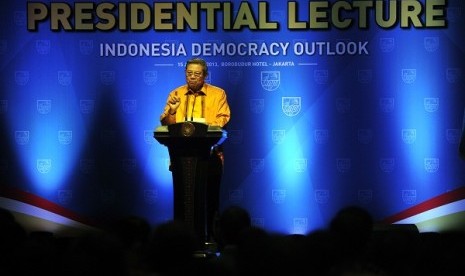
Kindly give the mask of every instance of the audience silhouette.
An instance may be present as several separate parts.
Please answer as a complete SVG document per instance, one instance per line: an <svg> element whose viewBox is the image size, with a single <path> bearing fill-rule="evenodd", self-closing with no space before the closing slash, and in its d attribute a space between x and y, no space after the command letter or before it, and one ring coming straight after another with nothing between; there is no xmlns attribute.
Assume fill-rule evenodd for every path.
<svg viewBox="0 0 465 276"><path fill-rule="evenodd" d="M207 276L276 275L317 275L340 276L363 275L381 276L402 275L461 275L465 269L461 254L465 251L465 232L432 232L420 233L417 228L404 225L378 225L367 210L356 206L348 206L338 211L325 228L316 230L306 234L286 234L272 233L251 224L251 218L247 210L237 205L223 209L216 226L215 237L219 247L216 252L200 252L199 241L192 230L180 221L169 221L153 227L143 218L134 216L120 219L108 228L98 233L87 233L78 237L58 237L54 233L37 231L29 233L16 221L12 213L0 208L0 275L101 275L158 276L198 275Z"/></svg>

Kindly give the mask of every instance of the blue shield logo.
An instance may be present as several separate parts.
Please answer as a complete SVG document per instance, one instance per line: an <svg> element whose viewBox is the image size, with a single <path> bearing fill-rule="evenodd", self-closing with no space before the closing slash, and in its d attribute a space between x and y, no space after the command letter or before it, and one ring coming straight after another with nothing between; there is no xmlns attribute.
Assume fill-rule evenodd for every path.
<svg viewBox="0 0 465 276"><path fill-rule="evenodd" d="M95 160L93 159L81 159L80 162L80 169L81 173L86 174L90 174L94 172L95 166Z"/></svg>
<svg viewBox="0 0 465 276"><path fill-rule="evenodd" d="M415 190L402 190L402 199L404 203L410 205L415 203L416 201L417 195L417 191Z"/></svg>
<svg viewBox="0 0 465 276"><path fill-rule="evenodd" d="M71 84L72 80L72 72L70 71L58 71L58 83L63 86L69 86Z"/></svg>
<svg viewBox="0 0 465 276"><path fill-rule="evenodd" d="M262 113L264 110L264 106L265 104L264 99L250 99L249 103L250 107L250 111L253 113L258 114Z"/></svg>
<svg viewBox="0 0 465 276"><path fill-rule="evenodd" d="M37 159L36 162L36 167L39 173L44 174L49 173L52 167L52 160L50 159Z"/></svg>
<svg viewBox="0 0 465 276"><path fill-rule="evenodd" d="M262 71L261 74L261 86L267 91L273 91L277 89L280 85L280 71Z"/></svg>
<svg viewBox="0 0 465 276"><path fill-rule="evenodd" d="M329 136L329 131L326 129L317 129L315 130L314 131L314 140L316 144L325 144L328 142Z"/></svg>
<svg viewBox="0 0 465 276"><path fill-rule="evenodd" d="M86 55L90 55L93 51L94 45L93 40L80 40L79 43L79 47L81 54Z"/></svg>
<svg viewBox="0 0 465 276"><path fill-rule="evenodd" d="M394 109L395 103L395 99L393 98L380 98L379 102L380 110L385 113L389 113L393 111Z"/></svg>
<svg viewBox="0 0 465 276"><path fill-rule="evenodd" d="M371 83L373 75L372 70L370 69L367 69L363 70L359 70L358 73L358 82L362 84L366 84Z"/></svg>
<svg viewBox="0 0 465 276"><path fill-rule="evenodd" d="M52 101L50 100L37 100L37 110L39 114L45 115L50 113L51 111L52 105Z"/></svg>
<svg viewBox="0 0 465 276"><path fill-rule="evenodd" d="M330 197L330 193L329 190L325 189L319 189L314 191L314 194L316 202L320 204L324 204L328 203Z"/></svg>
<svg viewBox="0 0 465 276"><path fill-rule="evenodd" d="M273 189L272 192L272 201L276 204L281 204L285 202L286 196L286 190L282 189Z"/></svg>
<svg viewBox="0 0 465 276"><path fill-rule="evenodd" d="M367 189L363 190L359 190L357 194L358 202L362 204L366 204L371 202L373 198L373 193L371 189Z"/></svg>
<svg viewBox="0 0 465 276"><path fill-rule="evenodd" d="M295 159L294 164L294 168L295 172L300 173L305 172L307 169L307 159L303 158L299 158L301 159Z"/></svg>
<svg viewBox="0 0 465 276"><path fill-rule="evenodd" d="M459 144L461 135L461 130L459 129L447 129L446 132L446 140L451 144Z"/></svg>
<svg viewBox="0 0 465 276"><path fill-rule="evenodd" d="M143 195L144 201L146 204L151 205L155 204L158 200L159 197L158 190L154 189L147 189L143 191Z"/></svg>
<svg viewBox="0 0 465 276"><path fill-rule="evenodd" d="M30 132L28 131L15 131L15 140L18 145L27 145L29 143L30 137Z"/></svg>
<svg viewBox="0 0 465 276"><path fill-rule="evenodd" d="M426 172L431 173L436 173L439 169L439 159L437 158L425 158L424 161L424 167Z"/></svg>
<svg viewBox="0 0 465 276"><path fill-rule="evenodd" d="M0 100L0 114L4 114L8 112L8 100Z"/></svg>
<svg viewBox="0 0 465 276"><path fill-rule="evenodd" d="M94 111L95 101L93 100L80 100L80 110L82 114L92 114Z"/></svg>
<svg viewBox="0 0 465 276"><path fill-rule="evenodd" d="M346 173L350 171L351 167L351 159L347 158L339 158L336 160L337 164L337 170L341 173Z"/></svg>
<svg viewBox="0 0 465 276"><path fill-rule="evenodd" d="M71 144L72 140L72 131L68 130L61 130L59 131L58 132L58 140L61 145L67 145Z"/></svg>
<svg viewBox="0 0 465 276"><path fill-rule="evenodd" d="M290 117L295 116L300 113L301 107L301 97L282 97L282 111L283 111L285 115Z"/></svg>
<svg viewBox="0 0 465 276"><path fill-rule="evenodd" d="M339 113L343 114L348 113L351 109L351 99L347 98L337 98L336 101L336 108Z"/></svg>
<svg viewBox="0 0 465 276"><path fill-rule="evenodd" d="M424 105L425 111L432 113L437 111L439 107L439 98L424 98Z"/></svg>
<svg viewBox="0 0 465 276"><path fill-rule="evenodd" d="M115 72L113 71L101 71L100 74L100 79L102 84L105 85L112 85L115 81Z"/></svg>
<svg viewBox="0 0 465 276"><path fill-rule="evenodd" d="M48 55L50 52L51 47L51 43L50 40L37 40L36 43L36 51L41 55Z"/></svg>
<svg viewBox="0 0 465 276"><path fill-rule="evenodd" d="M124 113L128 114L132 114L136 112L137 110L137 100L123 100L123 109Z"/></svg>
<svg viewBox="0 0 465 276"><path fill-rule="evenodd" d="M416 69L402 69L402 78L403 82L407 84L411 84L415 82L416 80Z"/></svg>
<svg viewBox="0 0 465 276"><path fill-rule="evenodd" d="M424 40L424 46L426 51L431 53L437 51L439 47L439 37L425 37Z"/></svg>
<svg viewBox="0 0 465 276"><path fill-rule="evenodd" d="M391 173L395 168L395 159L393 158L381 158L379 162L380 167L381 171L387 173Z"/></svg>
<svg viewBox="0 0 465 276"><path fill-rule="evenodd" d="M253 173L262 173L264 169L265 163L264 164L264 159L250 159L250 166Z"/></svg>
<svg viewBox="0 0 465 276"><path fill-rule="evenodd" d="M395 48L395 39L393 38L383 37L385 38L380 38L379 45L381 52L386 53L392 52Z"/></svg>
<svg viewBox="0 0 465 276"><path fill-rule="evenodd" d="M237 190L233 190L229 191L229 201L232 202L240 202L242 201L244 196L243 194L243 190L241 189L235 189Z"/></svg>
<svg viewBox="0 0 465 276"><path fill-rule="evenodd" d="M16 71L15 74L15 83L16 81L17 85L24 86L28 84L30 77L30 72L28 71Z"/></svg>
<svg viewBox="0 0 465 276"><path fill-rule="evenodd" d="M274 144L281 144L284 140L286 135L286 131L284 130L272 130L272 140Z"/></svg>
<svg viewBox="0 0 465 276"><path fill-rule="evenodd" d="M448 82L454 84L452 83L457 83L461 78L462 72L461 74L461 69L457 68L448 68L446 72L446 78Z"/></svg>
<svg viewBox="0 0 465 276"><path fill-rule="evenodd" d="M327 70L315 70L314 73L314 79L317 84L326 84L328 82L329 78L329 71Z"/></svg>
<svg viewBox="0 0 465 276"><path fill-rule="evenodd" d="M73 192L74 191L66 189L68 190L58 190L57 193L58 202L63 205L66 205L70 203L73 197Z"/></svg>
<svg viewBox="0 0 465 276"><path fill-rule="evenodd" d="M409 144L413 144L416 140L417 135L416 130L417 129L402 129L402 139L404 143Z"/></svg>
<svg viewBox="0 0 465 276"><path fill-rule="evenodd" d="M373 133L371 129L359 129L358 132L358 139L359 143L364 144L370 144L372 141L373 137Z"/></svg>
<svg viewBox="0 0 465 276"><path fill-rule="evenodd" d="M235 85L239 84L242 80L242 71L236 70L231 70L229 71L228 72L228 78L229 82Z"/></svg>
<svg viewBox="0 0 465 276"><path fill-rule="evenodd" d="M149 86L155 85L158 79L158 72L156 71L144 71L143 74L144 83Z"/></svg>

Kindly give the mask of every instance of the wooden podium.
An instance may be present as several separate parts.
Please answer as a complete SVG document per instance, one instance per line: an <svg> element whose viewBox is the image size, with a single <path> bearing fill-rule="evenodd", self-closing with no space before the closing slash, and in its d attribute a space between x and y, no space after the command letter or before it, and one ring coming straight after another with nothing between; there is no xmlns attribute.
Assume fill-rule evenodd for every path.
<svg viewBox="0 0 465 276"><path fill-rule="evenodd" d="M211 126L197 122L187 121L166 126L161 126L155 129L154 133L154 137L159 143L168 147L171 164L170 169L172 173L173 179L174 213L174 219L184 221L195 233L202 243L206 242L206 225L211 222L206 221L206 185L208 178L208 165L212 146L222 144L227 136L225 131L219 127Z"/></svg>

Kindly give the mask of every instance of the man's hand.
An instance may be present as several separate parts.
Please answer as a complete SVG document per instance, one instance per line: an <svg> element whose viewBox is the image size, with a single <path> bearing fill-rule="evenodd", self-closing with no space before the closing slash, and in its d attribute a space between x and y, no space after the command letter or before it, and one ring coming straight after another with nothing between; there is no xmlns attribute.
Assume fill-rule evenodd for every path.
<svg viewBox="0 0 465 276"><path fill-rule="evenodd" d="M177 91L175 91L174 95L170 95L170 96L167 102L170 108L169 113L172 115L174 115L176 112L180 104L180 98L177 94Z"/></svg>

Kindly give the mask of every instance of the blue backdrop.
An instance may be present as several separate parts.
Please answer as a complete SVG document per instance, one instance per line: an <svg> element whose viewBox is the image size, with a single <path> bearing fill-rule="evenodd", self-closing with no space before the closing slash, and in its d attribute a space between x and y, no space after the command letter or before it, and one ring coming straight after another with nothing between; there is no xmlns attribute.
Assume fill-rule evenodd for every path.
<svg viewBox="0 0 465 276"><path fill-rule="evenodd" d="M0 185L15 187L51 201L84 216L99 219L133 214L145 217L154 225L172 218L172 182L167 149L152 138L169 90L184 83L184 62L194 56L204 57L209 63L209 82L226 89L232 113L225 149L225 169L221 192L221 206L240 205L248 209L255 224L269 230L288 233L304 233L323 226L343 205L356 204L371 210L376 219L384 218L463 185L465 180L465 163L457 156L465 104L463 65L465 58L464 1L448 0L446 10L447 26L439 28L392 27L382 28L376 25L371 10L367 29L358 27L356 22L346 30L333 27L321 30L290 30L285 26L288 21L287 2L269 2L269 20L280 24L277 30L251 30L247 27L232 31L224 30L221 19L216 20L216 30L206 30L204 18L199 19L200 30L78 31L50 31L50 16L38 24L38 30L27 31L27 1L2 2L0 39L1 79L0 113L1 119ZM296 1L301 21L308 20L308 1ZM247 1L253 10L258 11L258 1ZM230 1L234 11L238 13L239 1ZM61 1L72 4L79 1Z"/></svg>

